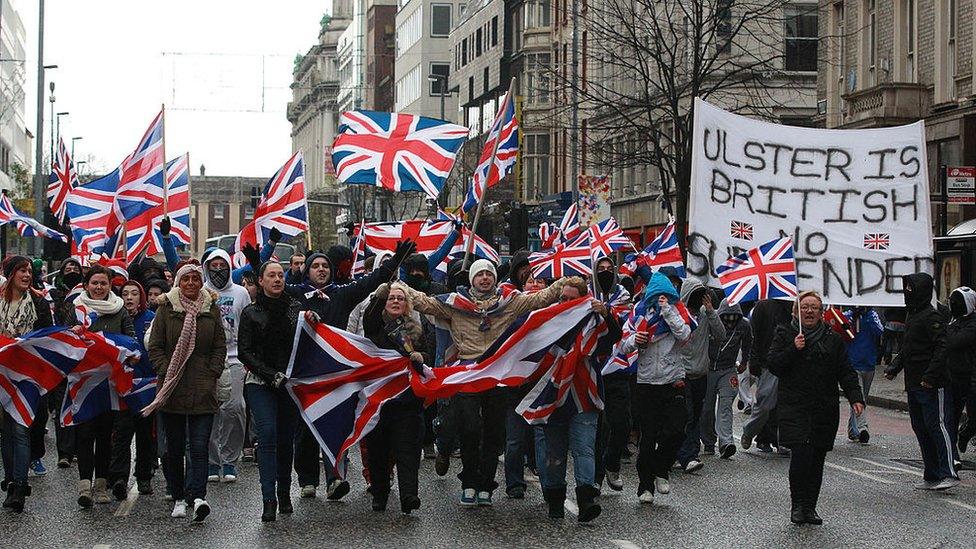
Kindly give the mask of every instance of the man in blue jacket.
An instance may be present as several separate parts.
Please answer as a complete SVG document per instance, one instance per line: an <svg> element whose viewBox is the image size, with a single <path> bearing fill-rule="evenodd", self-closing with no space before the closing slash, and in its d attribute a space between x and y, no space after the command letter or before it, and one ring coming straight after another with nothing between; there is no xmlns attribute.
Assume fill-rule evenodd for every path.
<svg viewBox="0 0 976 549"><path fill-rule="evenodd" d="M848 345L847 349L849 361L857 376L866 402L873 380L877 364L879 343L884 329L877 312L873 308L855 307L844 313L854 330L854 338ZM848 424L848 438L852 441L857 441L863 444L868 443L870 439L866 410L859 416L855 414L852 408Z"/></svg>

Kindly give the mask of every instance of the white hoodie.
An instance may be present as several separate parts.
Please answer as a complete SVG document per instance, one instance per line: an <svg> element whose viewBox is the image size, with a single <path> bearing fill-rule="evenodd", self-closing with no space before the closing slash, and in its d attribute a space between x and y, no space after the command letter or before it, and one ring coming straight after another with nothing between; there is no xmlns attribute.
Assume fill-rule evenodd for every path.
<svg viewBox="0 0 976 549"><path fill-rule="evenodd" d="M234 283L229 277L223 288L217 288L212 284L205 262L204 267L204 277L205 287L212 290L218 294L217 304L220 310L225 330L228 362L237 362L237 334L241 312L250 302L250 297L246 289L242 286ZM233 266L228 253L222 249L216 249L207 258L207 263L213 259L218 257L227 261L228 267Z"/></svg>

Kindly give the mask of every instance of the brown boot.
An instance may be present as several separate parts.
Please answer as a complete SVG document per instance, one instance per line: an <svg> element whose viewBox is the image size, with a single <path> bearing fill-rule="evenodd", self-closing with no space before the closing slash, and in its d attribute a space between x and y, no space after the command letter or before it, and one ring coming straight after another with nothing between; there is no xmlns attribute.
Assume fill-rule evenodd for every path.
<svg viewBox="0 0 976 549"><path fill-rule="evenodd" d="M94 500L96 504L107 504L112 501L107 488L107 480L103 478L96 478L93 486Z"/></svg>
<svg viewBox="0 0 976 549"><path fill-rule="evenodd" d="M92 484L90 480L80 480L78 483L78 497L77 501L80 507L85 508L91 508L94 502L92 494Z"/></svg>

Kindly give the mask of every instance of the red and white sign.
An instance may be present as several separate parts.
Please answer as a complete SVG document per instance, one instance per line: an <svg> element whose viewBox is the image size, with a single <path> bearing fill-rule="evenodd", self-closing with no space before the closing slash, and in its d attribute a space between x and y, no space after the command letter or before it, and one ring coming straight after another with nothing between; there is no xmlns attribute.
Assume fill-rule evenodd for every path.
<svg viewBox="0 0 976 549"><path fill-rule="evenodd" d="M976 167L947 167L947 188L947 198L949 203L960 204L976 204Z"/></svg>

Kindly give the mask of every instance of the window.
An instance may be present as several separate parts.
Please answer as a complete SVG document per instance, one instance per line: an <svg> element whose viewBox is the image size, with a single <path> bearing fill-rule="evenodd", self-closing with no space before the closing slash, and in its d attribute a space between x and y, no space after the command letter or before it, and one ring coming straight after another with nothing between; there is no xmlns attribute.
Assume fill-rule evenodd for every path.
<svg viewBox="0 0 976 549"><path fill-rule="evenodd" d="M421 39L423 31L423 23L422 4L396 29L397 60L409 49Z"/></svg>
<svg viewBox="0 0 976 549"><path fill-rule="evenodd" d="M468 42L467 38L462 40L461 49L461 67L466 66L468 59Z"/></svg>
<svg viewBox="0 0 976 549"><path fill-rule="evenodd" d="M524 4L524 13L523 17L526 29L545 28L550 26L550 5L549 0L530 0Z"/></svg>
<svg viewBox="0 0 976 549"><path fill-rule="evenodd" d="M489 67L485 67L483 71L483 94L487 94L490 88L489 83Z"/></svg>
<svg viewBox="0 0 976 549"><path fill-rule="evenodd" d="M497 46L498 32L498 17L496 16L491 19L491 46L493 47Z"/></svg>
<svg viewBox="0 0 976 549"><path fill-rule="evenodd" d="M817 48L818 40L817 17L817 5L804 5L802 6L789 6L785 8L785 69L791 71L804 71L815 72L817 68Z"/></svg>
<svg viewBox="0 0 976 549"><path fill-rule="evenodd" d="M549 86L550 54L546 53L540 54L528 54L525 59L525 95L530 103L549 103Z"/></svg>
<svg viewBox="0 0 976 549"><path fill-rule="evenodd" d="M868 38L869 66L875 67L877 60L877 30L876 23L877 19L876 6L876 0L868 0L868 18L869 18L867 30L869 34Z"/></svg>
<svg viewBox="0 0 976 549"><path fill-rule="evenodd" d="M418 64L402 78L396 82L395 91L395 109L400 112L420 98L422 88L421 83L422 78L427 78L421 75L421 65Z"/></svg>
<svg viewBox="0 0 976 549"><path fill-rule="evenodd" d="M522 165L525 194L525 200L539 199L549 193L550 171L549 161L550 151L550 136L546 134L528 134L523 136L524 140L524 147L522 155Z"/></svg>
<svg viewBox="0 0 976 549"><path fill-rule="evenodd" d="M450 65L446 63L430 63L430 75L443 75L445 79L430 80L429 92L431 96L440 96L443 88L443 94L448 94L448 79L450 72Z"/></svg>
<svg viewBox="0 0 976 549"><path fill-rule="evenodd" d="M907 41L906 56L907 60L906 71L906 78L910 80L914 80L915 72L915 47L917 27L916 26L916 11L915 0L905 0L905 10L904 19L906 22L905 40Z"/></svg>
<svg viewBox="0 0 976 549"><path fill-rule="evenodd" d="M225 215L225 205L221 203L213 203L212 206L213 219L217 220L218 219L224 219Z"/></svg>
<svg viewBox="0 0 976 549"><path fill-rule="evenodd" d="M475 45L475 57L480 57L482 53L482 38L483 34L481 28L478 28L476 32Z"/></svg>
<svg viewBox="0 0 976 549"><path fill-rule="evenodd" d="M715 27L716 43L716 51L718 54L729 53L731 49L732 27L732 0L718 0L716 4L716 13L715 17L716 21Z"/></svg>
<svg viewBox="0 0 976 549"><path fill-rule="evenodd" d="M947 51L946 49L947 60L946 73L948 97L953 100L956 96L955 89L955 80L957 73L957 44L958 10L958 0L948 0L947 19Z"/></svg>
<svg viewBox="0 0 976 549"><path fill-rule="evenodd" d="M452 4L431 4L431 37L448 37L450 32L452 23L451 18Z"/></svg>

